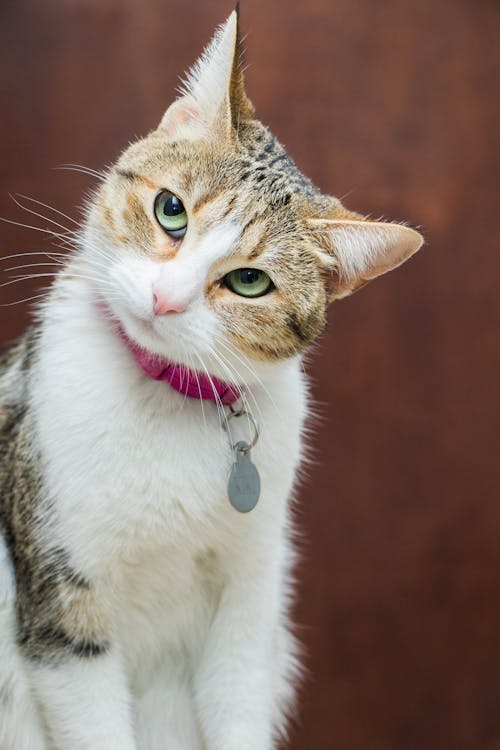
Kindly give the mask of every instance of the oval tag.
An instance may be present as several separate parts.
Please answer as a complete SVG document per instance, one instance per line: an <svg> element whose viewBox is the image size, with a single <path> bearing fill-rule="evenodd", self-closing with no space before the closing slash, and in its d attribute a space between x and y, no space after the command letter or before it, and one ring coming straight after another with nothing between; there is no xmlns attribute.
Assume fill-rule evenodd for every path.
<svg viewBox="0 0 500 750"><path fill-rule="evenodd" d="M252 510L256 505L259 499L261 486L260 477L257 469L251 460L249 453L244 452L236 446L236 460L232 468L228 483L228 493L229 499L233 507L238 511L242 513L246 513Z"/></svg>

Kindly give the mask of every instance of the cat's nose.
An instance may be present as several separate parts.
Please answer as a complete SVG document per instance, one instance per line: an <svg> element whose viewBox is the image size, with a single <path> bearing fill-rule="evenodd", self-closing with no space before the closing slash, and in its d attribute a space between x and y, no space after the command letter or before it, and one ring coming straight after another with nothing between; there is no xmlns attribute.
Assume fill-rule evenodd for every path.
<svg viewBox="0 0 500 750"><path fill-rule="evenodd" d="M164 293L157 289L153 291L153 310L155 315L165 315L171 313L179 313L185 311L187 307L187 302L182 301L171 298Z"/></svg>

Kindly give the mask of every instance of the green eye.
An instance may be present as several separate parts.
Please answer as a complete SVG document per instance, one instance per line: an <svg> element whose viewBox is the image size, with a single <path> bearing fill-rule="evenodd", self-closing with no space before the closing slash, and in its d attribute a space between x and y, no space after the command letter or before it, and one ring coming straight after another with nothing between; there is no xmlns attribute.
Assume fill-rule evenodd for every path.
<svg viewBox="0 0 500 750"><path fill-rule="evenodd" d="M178 197L165 190L159 193L155 199L154 210L156 218L163 229L173 238L180 238L186 233L188 220L186 211L183 204Z"/></svg>
<svg viewBox="0 0 500 750"><path fill-rule="evenodd" d="M233 292L241 296L253 298L263 296L274 288L273 284L268 274L264 271L252 268L245 268L235 270L229 273L224 277L224 281L227 287Z"/></svg>

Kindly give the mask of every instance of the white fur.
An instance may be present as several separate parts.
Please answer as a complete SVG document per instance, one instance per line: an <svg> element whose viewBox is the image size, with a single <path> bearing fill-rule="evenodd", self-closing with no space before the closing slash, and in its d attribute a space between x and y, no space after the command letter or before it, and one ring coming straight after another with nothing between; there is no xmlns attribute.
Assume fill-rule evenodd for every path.
<svg viewBox="0 0 500 750"><path fill-rule="evenodd" d="M111 610L110 654L85 661L75 659L60 667L22 664L14 646L13 589L10 576L0 579L0 694L10 685L17 699L7 704L2 750L89 749L130 750L270 750L283 727L294 689L295 644L287 628L291 557L289 496L301 455L301 432L306 410L306 389L298 359L263 367L252 362L252 375L244 359L227 358L252 388L247 402L262 431L252 455L262 477L262 495L255 510L242 516L228 502L226 487L233 457L215 404L185 398L163 382L147 380L97 303L96 283L69 274L60 278L42 313L41 355L33 372L30 388L35 421L35 442L42 455L46 488L58 515L47 531L49 544L69 550L73 568L89 579ZM178 284L193 276L188 311L156 320L152 314L151 283L158 273L167 285L169 276L152 261L129 253L121 269L108 250L101 257L101 291L132 336L148 347L189 363L199 351L212 372L228 376L210 352L217 347L217 321L203 301L203 280L215 260L229 254L238 232L229 224L197 247L195 268L188 245L169 266ZM91 265L99 239L94 235L81 257ZM249 437L248 425L232 421L233 439ZM42 731L38 711L48 727Z"/></svg>
<svg viewBox="0 0 500 750"><path fill-rule="evenodd" d="M188 73L181 91L183 96L171 105L162 119L161 127L173 135L182 131L183 138L213 137L217 131L214 124L223 118L229 104L229 84L233 63L237 32L237 15L234 11L223 25L219 27L214 37L199 59Z"/></svg>
<svg viewBox="0 0 500 750"><path fill-rule="evenodd" d="M215 109L219 107L223 96L227 94L233 63L237 32L237 14L234 10L228 18L217 30L212 40L187 75L183 90L185 94L191 96L199 103L201 111L209 112L211 107Z"/></svg>

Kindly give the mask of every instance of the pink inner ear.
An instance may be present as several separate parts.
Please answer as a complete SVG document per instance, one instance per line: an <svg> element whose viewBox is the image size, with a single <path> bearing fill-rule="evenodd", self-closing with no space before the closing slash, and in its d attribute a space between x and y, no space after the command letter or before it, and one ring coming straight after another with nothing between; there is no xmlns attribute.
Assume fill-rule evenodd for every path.
<svg viewBox="0 0 500 750"><path fill-rule="evenodd" d="M176 101L171 105L165 114L161 124L162 129L166 130L168 135L174 135L176 130L181 127L186 125L191 121L199 117L199 110L193 100L187 97L184 97Z"/></svg>
<svg viewBox="0 0 500 750"><path fill-rule="evenodd" d="M199 111L195 105L188 102L185 102L180 106L177 115L179 124L186 124L190 120L195 118L199 115Z"/></svg>

